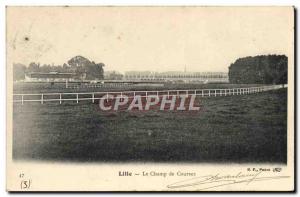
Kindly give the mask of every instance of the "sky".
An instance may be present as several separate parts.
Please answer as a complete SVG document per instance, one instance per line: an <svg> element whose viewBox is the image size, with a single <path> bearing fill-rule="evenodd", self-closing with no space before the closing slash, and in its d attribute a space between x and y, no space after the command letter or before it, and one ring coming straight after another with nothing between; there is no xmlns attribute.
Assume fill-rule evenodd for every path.
<svg viewBox="0 0 300 197"><path fill-rule="evenodd" d="M186 66L186 71L197 72L227 72L229 67L236 59L241 57L268 54L291 54L293 43L293 9L288 7L169 7L53 7L7 7L7 57L8 63L22 63L27 65L31 62L38 62L42 64L50 64L61 65L78 54L98 63L105 63L105 70L116 70L121 72L130 71L142 71L146 70L159 72L170 71L183 71Z"/></svg>

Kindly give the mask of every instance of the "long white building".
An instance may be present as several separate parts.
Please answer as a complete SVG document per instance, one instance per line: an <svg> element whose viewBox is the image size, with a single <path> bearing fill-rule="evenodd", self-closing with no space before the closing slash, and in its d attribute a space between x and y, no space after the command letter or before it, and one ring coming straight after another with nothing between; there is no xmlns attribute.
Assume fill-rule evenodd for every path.
<svg viewBox="0 0 300 197"><path fill-rule="evenodd" d="M139 81L171 81L192 82L213 83L225 83L229 82L228 73L224 72L156 72L144 71L140 72L136 71L125 72L124 79L126 80Z"/></svg>

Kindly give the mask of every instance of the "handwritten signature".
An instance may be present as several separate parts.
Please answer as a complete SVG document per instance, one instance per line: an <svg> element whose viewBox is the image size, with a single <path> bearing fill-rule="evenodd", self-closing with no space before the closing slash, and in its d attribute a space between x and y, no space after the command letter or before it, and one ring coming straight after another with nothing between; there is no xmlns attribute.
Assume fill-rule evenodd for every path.
<svg viewBox="0 0 300 197"><path fill-rule="evenodd" d="M277 179L289 178L289 176L262 176L262 171L258 172L245 174L241 172L240 172L235 175L222 175L219 173L214 175L210 175L195 177L196 178L187 179L167 185L168 188L172 189L197 186L198 191L199 190L203 190L210 189L218 187L230 185L242 183L250 184L252 182L261 181L265 181Z"/></svg>

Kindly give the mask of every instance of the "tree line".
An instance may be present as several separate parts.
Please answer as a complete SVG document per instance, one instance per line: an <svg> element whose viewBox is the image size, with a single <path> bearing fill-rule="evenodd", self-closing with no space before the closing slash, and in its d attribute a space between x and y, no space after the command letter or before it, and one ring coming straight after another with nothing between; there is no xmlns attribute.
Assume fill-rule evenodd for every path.
<svg viewBox="0 0 300 197"><path fill-rule="evenodd" d="M99 79L103 79L104 77L104 72L103 67L106 66L102 63L96 63L84 57L80 56L76 56L72 58L67 62L62 65L54 65L46 64L40 65L40 63L32 62L27 66L21 63L17 63L13 64L13 77L15 81L20 80L24 80L27 73L38 73L36 72L45 73L53 72L64 73L73 73L77 75L78 77L83 75L84 74L86 75L86 79L90 80Z"/></svg>
<svg viewBox="0 0 300 197"><path fill-rule="evenodd" d="M240 58L230 65L229 70L229 83L246 84L287 84L287 68L288 60L287 56L283 55L259 55L261 56L248 57Z"/></svg>

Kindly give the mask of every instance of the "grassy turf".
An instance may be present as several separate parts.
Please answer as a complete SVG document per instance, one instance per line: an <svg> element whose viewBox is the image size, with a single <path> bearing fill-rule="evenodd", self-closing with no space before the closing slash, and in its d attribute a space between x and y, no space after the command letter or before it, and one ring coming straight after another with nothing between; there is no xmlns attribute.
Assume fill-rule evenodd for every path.
<svg viewBox="0 0 300 197"><path fill-rule="evenodd" d="M101 112L96 104L86 103L70 104L47 103L43 105L37 103L14 104L13 123L13 159L53 160L60 161L113 161L117 162L124 161L144 162L145 161L179 162L273 162L286 163L287 151L287 90L280 90L272 91L250 95L241 95L221 97L200 98L201 111L197 113L179 112L162 112L158 111L142 112L131 112L105 113Z"/></svg>

